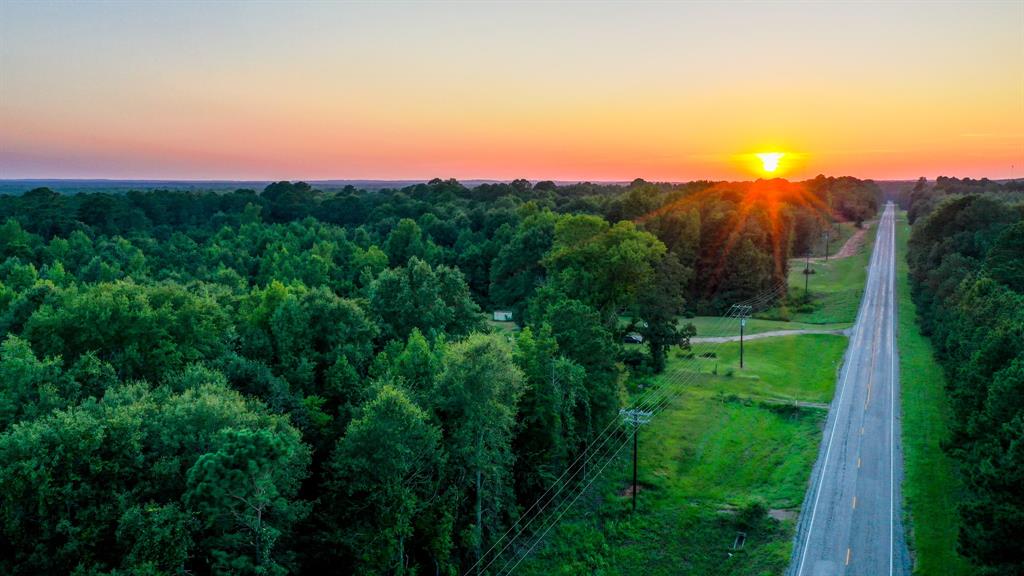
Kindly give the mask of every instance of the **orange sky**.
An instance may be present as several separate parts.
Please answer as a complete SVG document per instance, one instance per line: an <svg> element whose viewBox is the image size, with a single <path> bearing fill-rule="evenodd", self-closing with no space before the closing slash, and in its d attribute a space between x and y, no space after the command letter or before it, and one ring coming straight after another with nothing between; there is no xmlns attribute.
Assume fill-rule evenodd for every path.
<svg viewBox="0 0 1024 576"><path fill-rule="evenodd" d="M629 180L745 179L753 175L749 154L769 150L787 151L782 174L793 179L822 173L893 179L943 175L1003 178L1024 173L1024 2L960 3L511 3L479 5L445 2L382 4L168 3L4 4L0 4L0 178L344 179L493 178Z"/></svg>

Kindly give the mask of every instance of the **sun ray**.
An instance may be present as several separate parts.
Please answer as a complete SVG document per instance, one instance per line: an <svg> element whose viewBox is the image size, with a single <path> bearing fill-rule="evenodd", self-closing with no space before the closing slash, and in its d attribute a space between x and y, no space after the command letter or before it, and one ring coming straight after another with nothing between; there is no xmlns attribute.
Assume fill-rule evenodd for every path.
<svg viewBox="0 0 1024 576"><path fill-rule="evenodd" d="M709 248L709 253L717 254L716 262L710 264L708 276L703 280L703 292L709 296L715 293L724 273L724 264L747 231L752 219L759 219L771 245L774 280L783 280L786 274L790 230L785 221L790 217L790 208L808 208L820 222L829 222L830 216L827 201L806 182L792 182L779 178L749 182L719 182L688 194L636 219L639 223L674 212L697 210L701 212L702 218L708 216L709 200L725 198L734 202L735 209L728 217L731 222L717 237L703 240Z"/></svg>

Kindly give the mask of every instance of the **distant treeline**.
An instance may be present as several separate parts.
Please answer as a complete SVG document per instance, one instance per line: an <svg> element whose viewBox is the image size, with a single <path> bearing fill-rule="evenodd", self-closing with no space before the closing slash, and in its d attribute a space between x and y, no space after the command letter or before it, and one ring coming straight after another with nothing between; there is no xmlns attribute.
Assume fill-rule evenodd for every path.
<svg viewBox="0 0 1024 576"><path fill-rule="evenodd" d="M1024 208L1021 185L1001 185L990 182L940 179L933 188L921 181L910 196L909 212L914 222L908 254L914 296L925 333L929 335L945 371L954 416L952 436L945 448L957 459L966 488L959 510L961 519L958 549L987 575L1024 574L1024 468Z"/></svg>
<svg viewBox="0 0 1024 576"><path fill-rule="evenodd" d="M397 190L321 192L304 183L277 182L260 191L201 192L163 191L62 195L43 188L0 198L0 570L6 574L458 574L469 567L619 412L631 374L662 370L669 348L686 345L693 332L677 322L686 312L719 311L784 279L790 255L807 252L831 217L862 221L877 211L878 189L872 182L820 177L807 182L653 184L638 180L627 186L515 182L467 187L453 180L438 180ZM489 328L482 310L510 309L522 332ZM624 331L640 331L645 345L627 350L620 344Z"/></svg>
<svg viewBox="0 0 1024 576"><path fill-rule="evenodd" d="M1010 203L1024 201L1024 180L997 182L985 178L979 179L946 177L940 176L933 183L922 177L915 183L909 183L898 186L888 186L897 190L891 195L899 206L908 211L908 218L911 225L920 215L929 213L934 210L937 204L953 196L973 195L989 195Z"/></svg>
<svg viewBox="0 0 1024 576"><path fill-rule="evenodd" d="M390 235L410 232L399 227L415 224L424 250L417 255L432 263L456 266L464 273L476 301L482 306L524 307L530 289L506 287L502 274L509 273L507 256L518 249L507 246L515 237L533 232L523 223L536 213L596 215L611 223L628 220L640 222L640 228L652 232L693 271L684 291L692 308L719 309L733 297L752 294L766 279L743 279L744 270L719 270L721 250L750 240L752 249L767 255L780 246L786 258L790 253L800 256L819 240L827 218L860 222L877 212L879 189L868 180L819 177L801 184L785 186L788 195L777 200L786 209L770 216L765 197L755 203L743 202L751 183L725 184L720 183L652 184L638 179L628 186L582 183L563 187L543 180L534 184L524 180L466 188L455 180L437 180L397 190L358 190L351 186L326 194L304 183L275 182L261 192L242 189L224 193L168 190L114 194L101 192L61 195L42 187L18 196L0 197L0 221L13 217L24 230L48 240L54 236L66 238L78 230L90 238L122 239L139 248L144 239L190 241L198 245L215 241L216 232L251 222L309 225L306 218L345 229L334 229L348 241L365 249L372 245L385 249ZM205 253L189 259L197 279L209 279L210 272L226 266L256 284L267 280L249 267ZM535 266L550 245L550 226L544 227L533 255ZM262 243L244 248L255 259L282 254L267 254ZM166 269L157 254L150 271ZM389 255L390 264L400 263L401 255ZM292 257L299 257L302 249L289 251ZM711 281L716 290L706 290Z"/></svg>

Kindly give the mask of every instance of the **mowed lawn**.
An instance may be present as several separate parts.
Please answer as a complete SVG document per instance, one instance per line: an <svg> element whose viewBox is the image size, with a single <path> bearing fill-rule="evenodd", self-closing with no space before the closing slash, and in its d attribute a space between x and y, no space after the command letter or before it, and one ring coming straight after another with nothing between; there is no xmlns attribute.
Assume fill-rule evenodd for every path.
<svg viewBox="0 0 1024 576"><path fill-rule="evenodd" d="M744 369L739 369L739 342L730 342L714 347L715 358L698 358L697 362L702 372L713 372L717 369L719 375L731 375L731 377L717 379L712 383L700 383L695 385L726 394L734 394L760 399L829 403L832 399L836 378L848 341L848 337L837 335L793 335L744 342Z"/></svg>
<svg viewBox="0 0 1024 576"><path fill-rule="evenodd" d="M850 327L851 323L834 323L818 324L803 322L772 320L757 318L749 318L743 332L748 335L768 332L786 330L838 330ZM739 320L712 316L700 316L692 318L680 320L680 324L692 323L697 330L697 337L706 337L739 336Z"/></svg>
<svg viewBox="0 0 1024 576"><path fill-rule="evenodd" d="M896 231L898 286L898 345L900 361L900 382L902 387L903 441L905 456L905 477L904 482L905 506L915 567L914 573L926 576L971 574L972 570L967 561L956 553L956 544L959 521L956 509L961 489L954 463L941 448L941 444L949 435L950 408L947 401L943 371L934 358L930 342L920 333L916 317L916 310L910 295L907 264L905 260L909 230L904 213L900 213Z"/></svg>
<svg viewBox="0 0 1024 576"><path fill-rule="evenodd" d="M790 321L815 324L842 324L849 327L855 321L858 308L865 286L870 257L875 241L876 228L867 231L864 242L855 255L845 258L811 263L811 268L815 271L810 276L808 283L812 306L806 311L798 307L790 310ZM794 257L790 262L790 269L788 277L790 299L803 296L805 284L804 262Z"/></svg>
<svg viewBox="0 0 1024 576"><path fill-rule="evenodd" d="M848 341L843 336L801 335L751 341L746 348L746 368L738 369L738 343L696 346L698 352L714 351L716 358L685 359L673 355L665 373L652 379L649 384L677 392L673 400L640 434L638 511L630 514L631 445L627 443L616 461L608 467L595 489L579 500L548 537L544 546L520 567L519 573L532 574L762 575L783 573L789 561L796 515L803 498L821 438L826 410L819 407L795 407L790 401L828 402L833 392L835 375ZM732 549L740 532L746 535L742 548ZM764 508L751 508L755 502Z"/></svg>

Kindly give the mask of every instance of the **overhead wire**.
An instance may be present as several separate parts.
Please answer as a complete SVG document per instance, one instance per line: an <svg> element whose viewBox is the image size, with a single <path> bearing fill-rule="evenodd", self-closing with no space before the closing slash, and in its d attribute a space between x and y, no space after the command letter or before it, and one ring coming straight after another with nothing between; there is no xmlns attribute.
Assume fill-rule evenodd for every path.
<svg viewBox="0 0 1024 576"><path fill-rule="evenodd" d="M620 421L618 416L606 424L598 434L550 486L469 569L466 573L483 573L525 534L539 517L545 513L567 489L586 483L569 504L563 507L569 496L558 501L553 512L559 512L554 521L546 525L542 523L533 543L512 567L513 570L523 558L528 555L565 512L593 482L628 442L629 438L621 426L616 426ZM699 373L679 370L671 379L648 391L631 404L638 410L660 412L682 393L682 385L696 378ZM711 332L718 333L723 326L743 317L751 310L761 309L785 293L788 283L785 279L765 291L731 306L726 315L715 319ZM720 342L701 342L691 346L690 359L698 359L709 348L717 346ZM587 483L586 474L587 470L600 465ZM510 562L506 562L497 574L505 574ZM585 474L580 482L573 483L579 474Z"/></svg>

